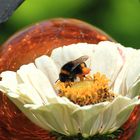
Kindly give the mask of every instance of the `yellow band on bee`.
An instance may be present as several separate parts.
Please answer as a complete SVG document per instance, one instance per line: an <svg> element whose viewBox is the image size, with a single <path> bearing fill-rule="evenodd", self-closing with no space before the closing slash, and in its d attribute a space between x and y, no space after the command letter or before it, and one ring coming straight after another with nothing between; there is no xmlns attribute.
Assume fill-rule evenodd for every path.
<svg viewBox="0 0 140 140"><path fill-rule="evenodd" d="M69 75L70 73L68 71L62 70L61 69L61 73Z"/></svg>

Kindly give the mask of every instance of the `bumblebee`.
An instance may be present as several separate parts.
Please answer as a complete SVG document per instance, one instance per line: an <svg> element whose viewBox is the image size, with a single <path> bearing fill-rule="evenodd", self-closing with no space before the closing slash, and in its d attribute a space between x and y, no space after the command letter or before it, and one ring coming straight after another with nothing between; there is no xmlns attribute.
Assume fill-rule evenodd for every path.
<svg viewBox="0 0 140 140"><path fill-rule="evenodd" d="M73 61L71 61L63 65L60 71L59 78L60 81L63 82L74 82L74 80L78 77L81 79L79 80L83 80L83 79L87 73L88 74L90 71L89 67L88 69L85 62L89 57L85 55Z"/></svg>

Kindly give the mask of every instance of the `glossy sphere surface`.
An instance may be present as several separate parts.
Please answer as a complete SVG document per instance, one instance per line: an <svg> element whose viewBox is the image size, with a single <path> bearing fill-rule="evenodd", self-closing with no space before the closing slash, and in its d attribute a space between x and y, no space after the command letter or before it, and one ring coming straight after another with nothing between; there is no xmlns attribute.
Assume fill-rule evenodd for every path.
<svg viewBox="0 0 140 140"><path fill-rule="evenodd" d="M34 61L34 59L44 54L49 55L53 49L64 45L68 45L74 43L82 42L93 43L97 43L104 40L108 40L113 41L113 39L98 29L84 22L78 20L72 19L52 19L54 20L45 21L34 25L22 30L21 32L17 33L1 46L0 55L0 72L7 70L12 70L16 71L21 65L29 63ZM50 135L47 131L43 130L34 124L26 118L22 112L18 110L18 109L7 97L0 93L0 140L53 140L56 138ZM125 132L121 135L119 137L120 140L126 140L130 138L134 132L137 124L140 118L140 107L136 107L132 114L130 118L124 126Z"/></svg>

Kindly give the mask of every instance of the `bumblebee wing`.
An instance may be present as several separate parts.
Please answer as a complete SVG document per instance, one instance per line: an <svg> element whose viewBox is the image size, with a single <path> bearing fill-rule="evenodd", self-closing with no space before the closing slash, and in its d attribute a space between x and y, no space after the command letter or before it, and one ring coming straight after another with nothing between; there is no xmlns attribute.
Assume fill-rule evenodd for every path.
<svg viewBox="0 0 140 140"><path fill-rule="evenodd" d="M83 62L84 62L90 57L86 55L85 55L83 56L82 56L77 59L71 62L74 64L74 65L72 69L73 70L80 64Z"/></svg>

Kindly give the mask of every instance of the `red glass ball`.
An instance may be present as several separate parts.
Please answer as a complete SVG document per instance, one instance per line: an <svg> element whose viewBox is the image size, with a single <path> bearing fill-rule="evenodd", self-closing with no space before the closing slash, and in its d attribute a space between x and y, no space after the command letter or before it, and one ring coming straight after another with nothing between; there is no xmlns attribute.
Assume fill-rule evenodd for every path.
<svg viewBox="0 0 140 140"><path fill-rule="evenodd" d="M84 22L78 20L72 19L53 19L51 20L42 22L29 27L17 33L13 36L1 46L0 53L0 72L7 70L11 70L16 71L21 65L29 63L34 61L34 59L44 54L49 55L53 49L62 46L80 42L97 43L101 41L108 40L112 41L114 40L102 31ZM25 116L6 96L1 93L0 96L0 140L55 140L55 137L51 135L47 131L40 128L34 124L29 120ZM140 118L140 105L134 109L128 121L123 125L124 133L117 138L121 140L126 140L130 139L135 131L137 125Z"/></svg>

